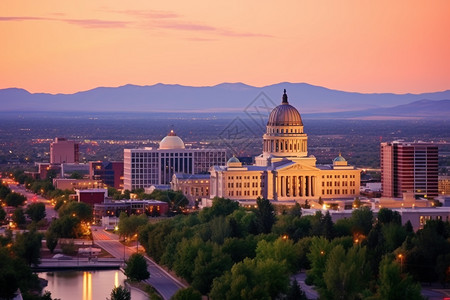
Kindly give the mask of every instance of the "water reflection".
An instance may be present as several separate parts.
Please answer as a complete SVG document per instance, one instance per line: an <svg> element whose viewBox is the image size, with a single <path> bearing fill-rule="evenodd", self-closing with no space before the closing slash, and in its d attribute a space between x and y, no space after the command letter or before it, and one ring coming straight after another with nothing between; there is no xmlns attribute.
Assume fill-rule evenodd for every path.
<svg viewBox="0 0 450 300"><path fill-rule="evenodd" d="M52 298L59 298L62 300L84 300L103 299L110 298L110 294L113 288L120 285L124 286L125 275L120 270L108 270L104 271L63 271L43 273L38 273L38 276L48 281L48 285L43 289L50 291L52 295ZM141 300L148 299L147 295L135 289L131 289L131 298L134 300Z"/></svg>

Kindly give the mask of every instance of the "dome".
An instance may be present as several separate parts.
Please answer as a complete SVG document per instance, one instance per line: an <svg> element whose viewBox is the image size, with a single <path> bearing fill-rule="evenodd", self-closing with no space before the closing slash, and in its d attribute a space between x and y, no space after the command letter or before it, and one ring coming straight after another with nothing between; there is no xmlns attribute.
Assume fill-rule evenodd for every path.
<svg viewBox="0 0 450 300"><path fill-rule="evenodd" d="M234 155L232 155L234 156L230 158L227 162L227 166L230 168L237 168L242 167L242 164L238 158Z"/></svg>
<svg viewBox="0 0 450 300"><path fill-rule="evenodd" d="M274 108L271 113L267 125L270 126L303 126L302 120L300 114L296 108L289 104L287 95L285 89L282 100L282 104Z"/></svg>
<svg viewBox="0 0 450 300"><path fill-rule="evenodd" d="M346 160L345 158L341 156L341 153L339 153L339 156L333 159L333 162L345 162Z"/></svg>
<svg viewBox="0 0 450 300"><path fill-rule="evenodd" d="M234 156L230 158L227 162L227 164L232 163L240 163L240 161L237 157L233 155Z"/></svg>
<svg viewBox="0 0 450 300"><path fill-rule="evenodd" d="M165 137L161 140L160 144L159 149L163 150L176 149L185 149L185 147L184 143L181 138L176 135L172 129L171 132Z"/></svg>

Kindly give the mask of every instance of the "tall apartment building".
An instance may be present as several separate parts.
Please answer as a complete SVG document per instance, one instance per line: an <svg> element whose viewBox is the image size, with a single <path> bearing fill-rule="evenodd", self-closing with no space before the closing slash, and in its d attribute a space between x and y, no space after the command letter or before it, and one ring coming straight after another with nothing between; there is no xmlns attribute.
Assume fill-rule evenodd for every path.
<svg viewBox="0 0 450 300"><path fill-rule="evenodd" d="M73 163L79 163L79 144L74 141L67 140L64 138L55 138L55 141L50 144L50 164Z"/></svg>
<svg viewBox="0 0 450 300"><path fill-rule="evenodd" d="M412 192L418 196L434 197L438 195L438 146L430 143L416 142L403 142L396 141L392 142L381 143L380 158L381 167L382 195L385 197L402 197L404 192Z"/></svg>
<svg viewBox="0 0 450 300"><path fill-rule="evenodd" d="M186 149L183 140L172 131L166 137L162 139L158 148L149 147L138 149L124 149L124 189L132 190L138 188L146 188L155 185L169 185L175 173L196 174L207 173L210 167L214 165L225 165L226 161L226 150L222 149Z"/></svg>

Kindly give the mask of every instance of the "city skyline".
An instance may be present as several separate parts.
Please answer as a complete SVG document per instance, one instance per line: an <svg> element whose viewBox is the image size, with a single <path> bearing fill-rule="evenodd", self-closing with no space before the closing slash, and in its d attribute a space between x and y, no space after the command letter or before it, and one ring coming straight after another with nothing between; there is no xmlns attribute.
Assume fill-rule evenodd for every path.
<svg viewBox="0 0 450 300"><path fill-rule="evenodd" d="M354 2L307 2L289 1L280 6L252 1L237 4L233 2L222 3L190 2L150 3L141 0L126 4L118 1L73 3L45 1L34 3L17 1L1 3L0 29L3 47L0 65L3 71L0 80L0 88L19 87L31 92L70 93L86 90L100 86L119 86L127 84L148 85L159 83L206 86L227 82L239 82L259 86L283 82L303 82L346 91L367 92L419 93L445 90L450 88L450 38L446 31L450 26L450 21L446 15L450 8L448 1L435 1L426 5L419 1L377 2L364 3Z"/></svg>

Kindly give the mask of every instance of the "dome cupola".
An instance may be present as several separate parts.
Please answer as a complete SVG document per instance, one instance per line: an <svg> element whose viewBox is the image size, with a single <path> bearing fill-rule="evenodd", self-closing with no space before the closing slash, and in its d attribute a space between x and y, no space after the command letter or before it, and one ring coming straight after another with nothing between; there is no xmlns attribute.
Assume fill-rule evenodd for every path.
<svg viewBox="0 0 450 300"><path fill-rule="evenodd" d="M184 143L181 138L177 136L175 132L172 129L169 134L161 140L160 144L159 149L163 150L176 149L185 149L185 147Z"/></svg>
<svg viewBox="0 0 450 300"><path fill-rule="evenodd" d="M300 114L296 108L289 104L287 95L285 89L282 98L282 103L278 106L273 109L269 117L267 125L270 126L303 126L302 120Z"/></svg>

